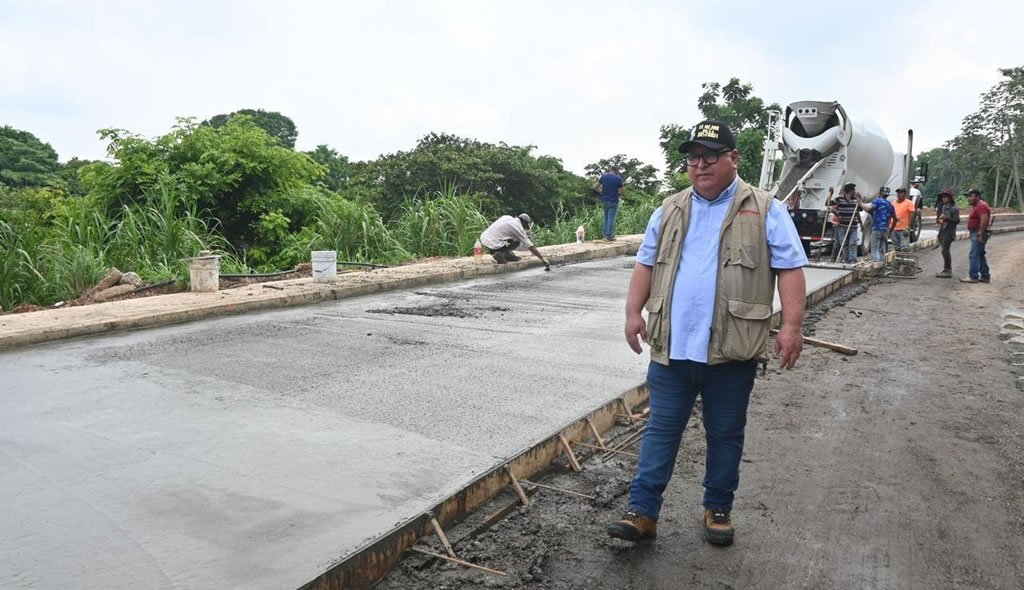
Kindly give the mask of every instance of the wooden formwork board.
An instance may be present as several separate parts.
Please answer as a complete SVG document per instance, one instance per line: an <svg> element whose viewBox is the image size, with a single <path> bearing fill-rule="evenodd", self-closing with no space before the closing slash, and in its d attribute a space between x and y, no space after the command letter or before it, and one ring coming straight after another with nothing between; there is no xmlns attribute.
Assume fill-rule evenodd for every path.
<svg viewBox="0 0 1024 590"><path fill-rule="evenodd" d="M553 461L565 452L560 436L572 441L579 441L593 438L591 424L602 434L616 425L616 415L622 411L622 398L630 409L646 403L648 396L646 384L641 384L612 399L597 409L581 417L536 445L478 477L453 495L427 510L422 514L398 526L380 538L358 550L313 580L301 586L301 590L357 590L369 587L379 580L401 560L403 553L414 545L420 538L433 532L429 513L433 513L443 527L451 527L495 497L512 483L505 469L506 463L518 479L527 479L549 467Z"/></svg>

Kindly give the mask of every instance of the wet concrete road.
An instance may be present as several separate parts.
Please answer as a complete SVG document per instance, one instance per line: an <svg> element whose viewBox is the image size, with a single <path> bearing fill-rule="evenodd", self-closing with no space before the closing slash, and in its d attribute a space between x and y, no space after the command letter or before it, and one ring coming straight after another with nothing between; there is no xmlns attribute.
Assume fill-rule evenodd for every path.
<svg viewBox="0 0 1024 590"><path fill-rule="evenodd" d="M47 345L0 354L0 504L0 587L153 588L245 587L294 589L370 539L416 515L479 474L644 379L646 356L634 356L621 339L622 309L629 273L623 258L558 268L550 273L534 270L412 292L397 292L321 305ZM841 276L839 271L811 270L809 286Z"/></svg>

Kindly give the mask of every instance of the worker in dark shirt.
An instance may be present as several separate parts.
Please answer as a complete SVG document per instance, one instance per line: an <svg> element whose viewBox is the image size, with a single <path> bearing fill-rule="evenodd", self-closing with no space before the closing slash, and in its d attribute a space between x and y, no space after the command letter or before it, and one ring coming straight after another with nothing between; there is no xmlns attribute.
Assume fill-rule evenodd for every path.
<svg viewBox="0 0 1024 590"><path fill-rule="evenodd" d="M834 228L834 252L837 257L842 253L845 262L851 264L856 263L856 252L860 222L857 212L860 206L855 190L857 186L853 183L847 183L843 188L840 194L833 199L832 210L838 217L838 223Z"/></svg>
<svg viewBox="0 0 1024 590"><path fill-rule="evenodd" d="M934 276L941 278L952 278L950 246L955 239L957 227L960 220L960 213L955 201L954 193L952 188L944 188L939 193L940 204L937 217L939 225L938 241L940 246L943 259L943 269Z"/></svg>

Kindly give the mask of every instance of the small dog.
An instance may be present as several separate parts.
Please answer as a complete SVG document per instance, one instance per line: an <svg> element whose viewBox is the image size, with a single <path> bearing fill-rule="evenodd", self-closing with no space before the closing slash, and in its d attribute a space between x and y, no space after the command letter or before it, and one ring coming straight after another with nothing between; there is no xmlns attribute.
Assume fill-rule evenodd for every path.
<svg viewBox="0 0 1024 590"><path fill-rule="evenodd" d="M576 244L583 244L585 234L585 230L584 226L580 225L575 231L576 237Z"/></svg>

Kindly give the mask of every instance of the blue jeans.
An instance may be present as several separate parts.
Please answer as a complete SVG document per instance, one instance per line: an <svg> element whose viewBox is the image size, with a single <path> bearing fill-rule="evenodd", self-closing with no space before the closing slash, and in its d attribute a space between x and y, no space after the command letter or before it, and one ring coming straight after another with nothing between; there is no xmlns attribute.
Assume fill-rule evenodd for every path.
<svg viewBox="0 0 1024 590"><path fill-rule="evenodd" d="M619 204L619 200L613 201L602 201L603 205L604 213L603 234L605 238L610 238L614 236L615 232L615 221Z"/></svg>
<svg viewBox="0 0 1024 590"><path fill-rule="evenodd" d="M896 251L903 252L908 251L910 243L909 238L909 230L897 230L893 232L893 242Z"/></svg>
<svg viewBox="0 0 1024 590"><path fill-rule="evenodd" d="M629 508L652 518L658 518L662 503L662 495L671 477L683 433L698 394L702 397L703 419L707 444L704 485L704 506L713 509L731 510L739 479L739 469L744 443L747 408L755 376L756 362L735 362L713 365L690 361L671 360L668 367L655 362L650 363L647 378L650 394L650 416L641 445L636 475L631 484Z"/></svg>
<svg viewBox="0 0 1024 590"><path fill-rule="evenodd" d="M873 258L876 261L884 261L887 250L888 238L888 231L875 229L872 233L871 240L871 246Z"/></svg>
<svg viewBox="0 0 1024 590"><path fill-rule="evenodd" d="M984 243L978 241L978 230L970 230L970 236L971 246L969 256L969 274L970 278L990 280L990 272L986 256L986 246L991 234L987 235Z"/></svg>
<svg viewBox="0 0 1024 590"><path fill-rule="evenodd" d="M838 255L840 247L842 248L844 262L851 263L856 263L856 256L858 229L856 226L850 227L848 235L846 226L834 226L834 256Z"/></svg>

